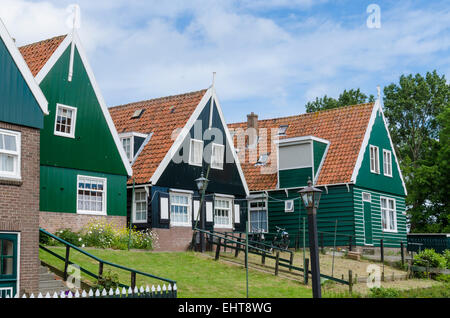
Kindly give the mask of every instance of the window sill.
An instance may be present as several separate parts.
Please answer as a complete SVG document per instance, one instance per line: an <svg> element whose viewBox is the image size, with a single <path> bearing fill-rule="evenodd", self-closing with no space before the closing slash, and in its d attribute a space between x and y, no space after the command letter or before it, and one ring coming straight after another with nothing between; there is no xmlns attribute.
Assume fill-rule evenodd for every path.
<svg viewBox="0 0 450 318"><path fill-rule="evenodd" d="M192 222L188 224L177 224L171 223L170 226L173 227L192 227Z"/></svg>
<svg viewBox="0 0 450 318"><path fill-rule="evenodd" d="M107 213L105 212L97 212L91 211L93 212L87 211L77 211L77 214L83 215L87 215L102 216L107 216Z"/></svg>
<svg viewBox="0 0 450 318"><path fill-rule="evenodd" d="M24 183L23 182L21 178L17 178L4 176L0 176L0 185L7 185L16 186L20 186Z"/></svg>
<svg viewBox="0 0 450 318"><path fill-rule="evenodd" d="M383 229L383 232L392 233L398 233L398 231L396 230L391 230Z"/></svg>

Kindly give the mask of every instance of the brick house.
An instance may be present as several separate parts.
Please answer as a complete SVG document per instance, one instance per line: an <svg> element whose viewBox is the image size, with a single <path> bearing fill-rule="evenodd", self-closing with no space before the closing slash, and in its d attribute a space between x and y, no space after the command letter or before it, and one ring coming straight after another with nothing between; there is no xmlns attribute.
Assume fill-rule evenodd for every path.
<svg viewBox="0 0 450 318"><path fill-rule="evenodd" d="M186 249L191 241L194 227L199 215L201 198L195 180L203 173L210 180L207 186L203 209L206 215L206 228L210 229L230 231L242 228L241 206L245 206L245 199L248 192L246 182L234 149L233 143L225 122L216 92L213 86L205 90L133 103L109 108L125 150L133 168L133 176L128 181L128 220L139 229L153 229L159 236L159 249L169 251L181 251ZM133 180L135 190L133 198Z"/></svg>
<svg viewBox="0 0 450 318"><path fill-rule="evenodd" d="M33 77L22 56L0 19L0 298L20 292L34 292L38 291L39 267L38 247L39 241L39 183L40 175L39 164L40 142L40 130L43 126L44 115L48 114L47 107L47 101Z"/></svg>

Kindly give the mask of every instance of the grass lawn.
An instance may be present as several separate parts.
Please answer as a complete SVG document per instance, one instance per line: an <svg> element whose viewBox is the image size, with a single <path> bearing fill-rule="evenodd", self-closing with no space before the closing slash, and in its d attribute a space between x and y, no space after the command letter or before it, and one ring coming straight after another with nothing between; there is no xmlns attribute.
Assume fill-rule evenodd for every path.
<svg viewBox="0 0 450 318"><path fill-rule="evenodd" d="M246 272L244 267L231 265L221 262L217 262L213 259L202 256L194 252L164 253L94 249L88 248L88 252L104 260L155 275L177 281L178 296L182 298L197 298L201 297L214 298L246 298ZM269 274L249 269L249 296L253 298L307 298L312 297L311 289L298 282L282 278ZM71 249L70 260L94 273L98 273L98 263L84 255ZM62 261L44 251L40 251L40 259L45 262L63 271L64 265ZM104 265L104 273L110 269L119 275L120 282L129 285L130 281L130 273ZM159 282L149 278L137 275L137 286L157 284ZM50 247L50 249L61 256L65 256L65 247ZM82 273L82 279L94 282L93 278Z"/></svg>

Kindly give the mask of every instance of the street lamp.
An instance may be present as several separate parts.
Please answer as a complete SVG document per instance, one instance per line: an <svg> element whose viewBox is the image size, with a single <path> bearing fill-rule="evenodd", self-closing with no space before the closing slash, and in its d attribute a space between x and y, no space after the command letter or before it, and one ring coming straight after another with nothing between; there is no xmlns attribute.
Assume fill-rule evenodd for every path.
<svg viewBox="0 0 450 318"><path fill-rule="evenodd" d="M199 214L201 221L201 229L204 231L206 227L205 222L205 217L204 213L203 204L205 194L207 186L209 179L205 178L202 170L200 178L195 179L196 184L198 189L201 194L201 198L199 210L198 216ZM206 247L205 233L199 233L200 235L200 240L201 250L202 254L205 251ZM198 217L195 224L195 228L197 228ZM208 168L208 174L209 172L209 166Z"/></svg>
<svg viewBox="0 0 450 318"><path fill-rule="evenodd" d="M308 186L303 189L299 192L307 211L308 219L309 244L310 248L311 267L313 296L315 298L321 298L320 271L319 261L318 246L317 224L316 217L317 210L319 203L322 191L312 186L312 182L310 178L308 181ZM305 273L306 275L309 273Z"/></svg>

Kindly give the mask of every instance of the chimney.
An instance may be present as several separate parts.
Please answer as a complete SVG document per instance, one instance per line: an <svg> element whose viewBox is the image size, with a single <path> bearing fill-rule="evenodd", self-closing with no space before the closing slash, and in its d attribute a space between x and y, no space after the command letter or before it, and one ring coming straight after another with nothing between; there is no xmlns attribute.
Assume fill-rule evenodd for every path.
<svg viewBox="0 0 450 318"><path fill-rule="evenodd" d="M247 115L247 129L249 141L248 139L248 145L256 145L258 134L258 115L251 112L251 114Z"/></svg>

